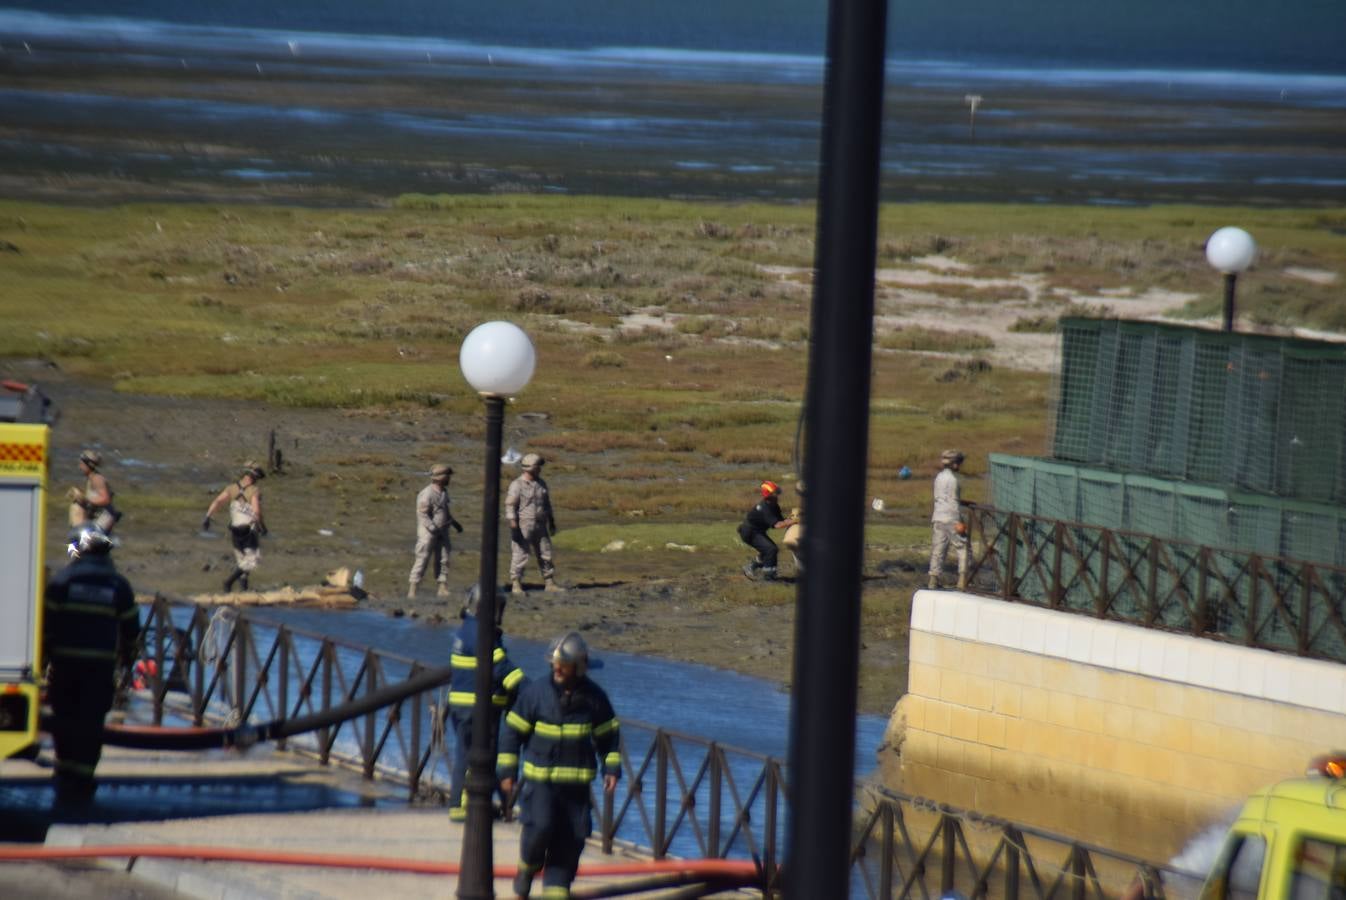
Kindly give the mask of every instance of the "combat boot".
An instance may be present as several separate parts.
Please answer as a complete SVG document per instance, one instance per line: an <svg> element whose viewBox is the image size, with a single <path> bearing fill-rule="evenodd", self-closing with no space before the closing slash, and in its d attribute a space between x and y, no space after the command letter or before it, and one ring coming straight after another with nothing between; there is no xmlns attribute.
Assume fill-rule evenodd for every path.
<svg viewBox="0 0 1346 900"><path fill-rule="evenodd" d="M751 561L743 566L742 570L745 576L750 580L756 581L757 573L756 566Z"/></svg>
<svg viewBox="0 0 1346 900"><path fill-rule="evenodd" d="M968 578L966 573L960 573L958 577L957 586L958 590L965 591L968 586Z"/></svg>
<svg viewBox="0 0 1346 900"><path fill-rule="evenodd" d="M249 591L249 574L246 572L241 572L237 582L241 591Z"/></svg>
<svg viewBox="0 0 1346 900"><path fill-rule="evenodd" d="M450 592L446 583L440 582L437 587L436 594L437 598L446 598L450 597Z"/></svg>
<svg viewBox="0 0 1346 900"><path fill-rule="evenodd" d="M410 581L405 599L412 600L416 599L419 583L415 581Z"/></svg>
<svg viewBox="0 0 1346 900"><path fill-rule="evenodd" d="M933 590L938 590L940 587L938 575L930 575L928 581L928 589Z"/></svg>
<svg viewBox="0 0 1346 900"><path fill-rule="evenodd" d="M235 582L241 578L244 574L241 569L236 568L223 583L223 591L227 593L231 592Z"/></svg>
<svg viewBox="0 0 1346 900"><path fill-rule="evenodd" d="M777 581L777 571L775 567L764 567L761 569L764 580L769 581Z"/></svg>
<svg viewBox="0 0 1346 900"><path fill-rule="evenodd" d="M565 589L556 583L553 577L549 576L544 579L545 583L544 590L547 592L564 592Z"/></svg>
<svg viewBox="0 0 1346 900"><path fill-rule="evenodd" d="M513 578L511 584L511 593L515 595L522 595L526 593L523 585L521 579L517 578Z"/></svg>

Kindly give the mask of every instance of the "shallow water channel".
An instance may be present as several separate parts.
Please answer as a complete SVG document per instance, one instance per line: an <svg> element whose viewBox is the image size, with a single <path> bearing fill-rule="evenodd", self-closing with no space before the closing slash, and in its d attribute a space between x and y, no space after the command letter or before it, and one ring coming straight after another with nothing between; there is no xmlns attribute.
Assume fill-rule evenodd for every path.
<svg viewBox="0 0 1346 900"><path fill-rule="evenodd" d="M615 795L618 840L645 847L663 846L674 856L693 857L723 854L740 858L780 852L788 813L782 787L767 776L771 756L783 770L788 753L790 698L775 683L701 665L602 650L600 645L590 651L599 664L591 676L608 691L620 719L628 770ZM255 643L270 645L270 625L288 628L301 655L310 658L324 636L335 644L338 666L348 680L361 668L367 647L384 653L380 683L388 684L408 676L410 659L434 668L448 663L454 623L437 624L365 611L268 609L246 611ZM858 716L855 759L857 781L875 770L875 754L887 723L881 716ZM506 651L530 678L549 677L544 644L506 636ZM668 743L667 809L660 821L657 798L660 783L655 728L671 733ZM358 759L362 724L352 721L337 731L332 752ZM385 744L379 767L405 771L416 763L394 744ZM431 756L424 778L447 787L448 750ZM718 845L710 841L711 782L721 784ZM710 741L719 745L722 782L707 772ZM293 746L316 748L316 735L292 738ZM371 720L376 731L388 722L386 708ZM430 732L428 710L421 710L423 734ZM184 626L189 609L180 607L174 614ZM271 717L259 708L253 708L252 721ZM297 693L298 673L293 669L287 679ZM683 810L681 797L690 792L695 801ZM228 639L226 629L208 640ZM228 617L233 611L224 609L215 616Z"/></svg>

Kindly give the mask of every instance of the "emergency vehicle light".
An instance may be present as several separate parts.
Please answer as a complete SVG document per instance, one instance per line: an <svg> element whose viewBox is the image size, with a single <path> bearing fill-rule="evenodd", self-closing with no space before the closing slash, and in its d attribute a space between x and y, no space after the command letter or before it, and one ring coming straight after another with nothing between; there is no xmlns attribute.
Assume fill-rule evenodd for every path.
<svg viewBox="0 0 1346 900"><path fill-rule="evenodd" d="M1346 777L1346 752L1334 751L1334 752L1316 757L1312 759L1308 768L1307 775L1321 775L1329 778L1338 779Z"/></svg>

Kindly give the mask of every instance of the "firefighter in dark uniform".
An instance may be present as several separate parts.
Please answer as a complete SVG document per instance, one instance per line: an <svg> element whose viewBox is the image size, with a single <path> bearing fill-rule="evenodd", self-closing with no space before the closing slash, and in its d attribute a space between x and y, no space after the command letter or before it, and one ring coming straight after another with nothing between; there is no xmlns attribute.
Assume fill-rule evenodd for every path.
<svg viewBox="0 0 1346 900"><path fill-rule="evenodd" d="M463 822L466 817L466 800L464 789L468 752L472 742L472 723L475 700L475 678L477 659L479 585L474 585L468 590L466 602L460 614L463 621L453 639L451 662L453 670L448 701L448 717L454 733L455 741L450 792L450 820ZM510 661L503 646L501 625L507 596L501 591L497 596L495 610L495 641L493 653L493 679L492 702L495 715L493 733L498 729L499 718L511 707L525 679L524 672ZM501 791L503 810L508 802L508 793Z"/></svg>
<svg viewBox="0 0 1346 900"><path fill-rule="evenodd" d="M83 525L70 545L71 562L51 579L45 590L44 657L49 663L47 694L53 713L52 734L56 756L55 785L57 805L84 805L91 801L96 790L95 769L101 755L104 719L113 702L116 667L129 667L141 626L131 584L117 572L110 557L111 539L94 524Z"/></svg>
<svg viewBox="0 0 1346 900"><path fill-rule="evenodd" d="M532 681L522 690L503 727L497 766L502 788L507 794L513 787L521 751L523 755L523 782L519 797L522 831L519 866L514 884L516 896L528 897L535 874L545 866L543 898L566 898L577 871L579 858L592 827L590 784L601 768L604 792L613 793L621 772L619 723L606 693L586 675L589 667L588 648L578 633L571 632L553 643L550 650L551 678Z"/></svg>
<svg viewBox="0 0 1346 900"><path fill-rule="evenodd" d="M745 575L752 580L757 580L759 570L766 580L775 580L777 572L778 547L768 536L768 531L775 529L785 529L796 523L798 519L785 517L779 506L779 485L767 479L760 484L761 500L749 511L737 530L740 539L757 551L757 556L746 564L743 569Z"/></svg>

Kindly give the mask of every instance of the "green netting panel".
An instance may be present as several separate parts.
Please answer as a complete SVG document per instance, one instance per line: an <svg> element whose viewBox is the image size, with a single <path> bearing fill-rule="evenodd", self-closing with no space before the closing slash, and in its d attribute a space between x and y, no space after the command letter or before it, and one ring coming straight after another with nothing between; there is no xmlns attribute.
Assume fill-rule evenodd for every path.
<svg viewBox="0 0 1346 900"><path fill-rule="evenodd" d="M1141 476L1128 476L1125 480L1125 491L1126 503L1123 520L1125 529L1162 537L1177 537L1177 520L1175 490L1175 483Z"/></svg>
<svg viewBox="0 0 1346 900"><path fill-rule="evenodd" d="M1230 540L1226 546L1236 549L1271 556L1280 556L1282 552L1283 501L1277 498L1246 494L1231 496L1228 503L1228 515Z"/></svg>
<svg viewBox="0 0 1346 900"><path fill-rule="evenodd" d="M1060 328L1061 342L1061 361L1054 389L1057 401L1053 406L1053 454L1056 458L1083 461L1089 456L1087 450L1091 421L1086 412L1094 403L1093 388L1096 376L1100 336L1099 329L1087 321L1082 324L1079 320L1063 320Z"/></svg>
<svg viewBox="0 0 1346 900"><path fill-rule="evenodd" d="M1055 520L1070 521L1080 521L1080 512L1078 501L1078 468L1072 465L1039 460L1035 466L1033 514Z"/></svg>
<svg viewBox="0 0 1346 900"><path fill-rule="evenodd" d="M1222 489L1180 482L1175 484L1175 526L1172 536L1177 539L1194 542L1205 546L1224 547L1233 545L1229 514L1230 504L1227 492Z"/></svg>
<svg viewBox="0 0 1346 900"><path fill-rule="evenodd" d="M1284 360L1284 388L1282 392L1277 439L1278 453L1276 477L1278 493L1309 499L1346 501L1346 471L1342 459L1346 430L1346 361L1325 357L1321 354L1292 349L1286 352Z"/></svg>
<svg viewBox="0 0 1346 900"><path fill-rule="evenodd" d="M1207 546L1346 567L1346 508L1335 504L1298 501L1247 492L1230 491L1222 487L1120 473L1053 460L992 454L990 458L993 503L1001 510L1103 528L1128 531Z"/></svg>
<svg viewBox="0 0 1346 900"><path fill-rule="evenodd" d="M1186 449L1182 469L1169 474L1197 481L1216 483L1223 481L1228 440L1224 425L1227 412L1226 396L1232 370L1227 347L1219 343L1194 342L1193 368L1190 376L1190 440Z"/></svg>
<svg viewBox="0 0 1346 900"><path fill-rule="evenodd" d="M1339 554L1339 530L1343 517L1340 513L1327 511L1304 504L1287 504L1283 511L1281 534L1281 555L1293 558L1324 562L1339 566L1346 563Z"/></svg>
<svg viewBox="0 0 1346 900"><path fill-rule="evenodd" d="M1035 459L992 453L988 457L992 487L992 502L996 508L1008 511L1031 514L1034 507L1034 481Z"/></svg>
<svg viewBox="0 0 1346 900"><path fill-rule="evenodd" d="M1346 503L1346 345L1270 336L1218 332L1158 323L1068 319L1061 321L1061 363L1053 409L1051 453L1057 459L1319 502Z"/></svg>
<svg viewBox="0 0 1346 900"><path fill-rule="evenodd" d="M1125 493L1124 476L1118 473L1094 469L1079 468L1077 472L1078 478L1078 500L1081 520L1100 526L1115 529L1124 527Z"/></svg>

